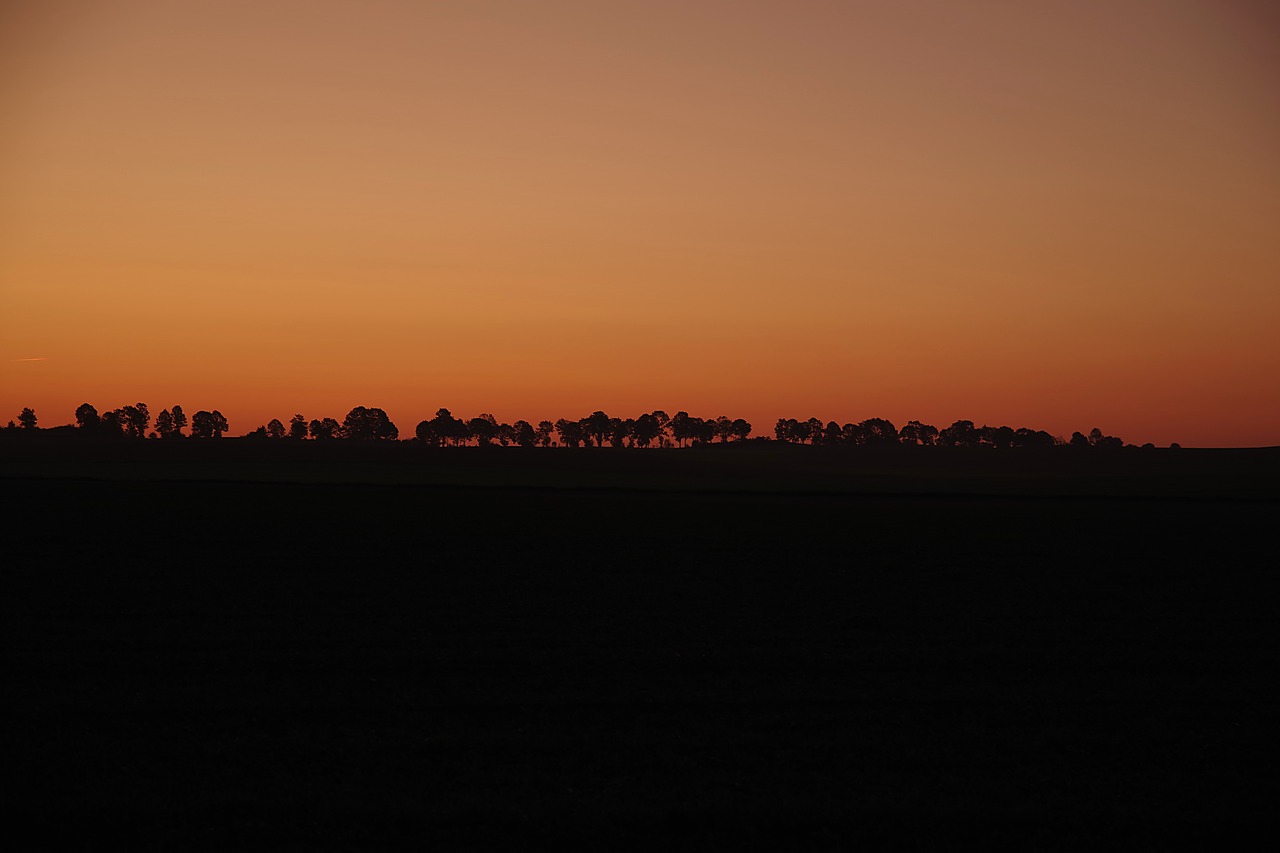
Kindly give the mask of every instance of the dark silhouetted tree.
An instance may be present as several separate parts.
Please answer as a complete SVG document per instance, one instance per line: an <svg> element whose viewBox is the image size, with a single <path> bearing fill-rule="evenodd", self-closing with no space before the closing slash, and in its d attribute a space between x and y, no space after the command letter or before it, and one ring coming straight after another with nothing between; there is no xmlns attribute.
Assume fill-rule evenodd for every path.
<svg viewBox="0 0 1280 853"><path fill-rule="evenodd" d="M1016 430L1013 442L1013 446L1021 448L1044 447L1053 447L1058 443L1053 436L1047 432L1042 430L1038 431L1023 427Z"/></svg>
<svg viewBox="0 0 1280 853"><path fill-rule="evenodd" d="M303 415L299 413L294 415L291 419L288 430L288 436L290 439L301 440L306 439L308 435L308 426L307 421Z"/></svg>
<svg viewBox="0 0 1280 853"><path fill-rule="evenodd" d="M597 447L602 447L605 441L611 436L611 418L602 411L598 410L580 421L585 436L593 440Z"/></svg>
<svg viewBox="0 0 1280 853"><path fill-rule="evenodd" d="M642 415L635 419L633 429L634 441L640 448L647 448L661 434L661 428L656 417L651 413Z"/></svg>
<svg viewBox="0 0 1280 853"><path fill-rule="evenodd" d="M692 430L695 440L700 443L707 444L711 443L715 438L717 434L716 420L712 419L692 418Z"/></svg>
<svg viewBox="0 0 1280 853"><path fill-rule="evenodd" d="M343 428L335 419L326 417L322 419L313 419L309 424L309 432L312 438L316 440L329 440L343 437Z"/></svg>
<svg viewBox="0 0 1280 853"><path fill-rule="evenodd" d="M496 420L491 420L492 416L487 417L481 415L467 421L467 426L469 433L476 441L478 446L487 446L491 444L496 436L497 428Z"/></svg>
<svg viewBox="0 0 1280 853"><path fill-rule="evenodd" d="M496 437L500 446L506 447L515 443L515 429L513 425L503 422L498 424L496 432Z"/></svg>
<svg viewBox="0 0 1280 853"><path fill-rule="evenodd" d="M622 448L627 446L627 441L632 438L633 433L634 421L629 419L625 420L615 417L609 419L608 436L612 447L617 448Z"/></svg>
<svg viewBox="0 0 1280 853"><path fill-rule="evenodd" d="M1095 427L1090 432L1088 439L1089 444L1094 447L1111 449L1115 449L1123 447L1123 441L1121 438L1104 434L1099 428Z"/></svg>
<svg viewBox="0 0 1280 853"><path fill-rule="evenodd" d="M358 406L351 410L344 419L342 426L343 437L353 440L396 440L399 434L398 430L381 408L369 408Z"/></svg>
<svg viewBox="0 0 1280 853"><path fill-rule="evenodd" d="M731 434L738 440L745 440L750 434L752 430L752 425L744 419L739 418L733 420L731 426Z"/></svg>
<svg viewBox="0 0 1280 853"><path fill-rule="evenodd" d="M182 437L182 430L188 426L188 419L180 405L174 405L171 410L174 428L174 437Z"/></svg>
<svg viewBox="0 0 1280 853"><path fill-rule="evenodd" d="M584 439L584 434L582 425L576 421L572 421L562 418L556 421L554 427L560 438L561 444L570 447L579 447L582 443Z"/></svg>
<svg viewBox="0 0 1280 853"><path fill-rule="evenodd" d="M978 430L979 436L979 443L983 445L997 448L1006 449L1013 447L1016 439L1016 431L1012 428L1007 426L993 427L985 425Z"/></svg>
<svg viewBox="0 0 1280 853"><path fill-rule="evenodd" d="M555 426L550 420L541 420L536 428L538 444L543 447L550 447L552 440L552 435L555 430Z"/></svg>
<svg viewBox="0 0 1280 853"><path fill-rule="evenodd" d="M436 431L436 422L433 420L422 420L417 425L415 429L415 436L417 440L429 446L438 447L442 443L443 439Z"/></svg>
<svg viewBox="0 0 1280 853"><path fill-rule="evenodd" d="M285 437L286 431L283 423L278 419L273 418L265 427L265 431L268 438L277 439L281 439Z"/></svg>
<svg viewBox="0 0 1280 853"><path fill-rule="evenodd" d="M192 436L196 438L220 438L222 434L228 430L228 423L224 416L217 410L212 411L200 410L193 415L191 421Z"/></svg>
<svg viewBox="0 0 1280 853"><path fill-rule="evenodd" d="M18 416L18 421L22 429L27 430L35 430L37 427L37 416L34 410L29 407L24 407Z"/></svg>
<svg viewBox="0 0 1280 853"><path fill-rule="evenodd" d="M810 417L807 422L807 432L806 437L810 444L820 444L824 434L824 425L821 420L815 417Z"/></svg>
<svg viewBox="0 0 1280 853"><path fill-rule="evenodd" d="M428 444L433 440L438 443L457 445L463 443L468 439L470 434L465 421L453 417L450 411L446 408L440 408L429 422L429 428L425 433L428 437Z"/></svg>
<svg viewBox="0 0 1280 853"><path fill-rule="evenodd" d="M124 431L120 410L110 410L102 414L98 423L98 433L106 437L113 438L123 437Z"/></svg>
<svg viewBox="0 0 1280 853"><path fill-rule="evenodd" d="M527 421L522 419L517 421L511 427L513 441L521 447L534 447L538 442L538 434L534 427Z"/></svg>
<svg viewBox="0 0 1280 853"><path fill-rule="evenodd" d="M77 426L87 432L96 430L99 426L100 421L98 412L95 407L86 402L80 405L75 411L75 417Z"/></svg>
<svg viewBox="0 0 1280 853"><path fill-rule="evenodd" d="M176 435L172 414L170 410L166 408L161 411L155 418L155 428L157 433L161 439L166 439L171 438Z"/></svg>
<svg viewBox="0 0 1280 853"><path fill-rule="evenodd" d="M1072 432L1072 435L1069 444L1073 447L1082 448L1080 447L1086 448L1091 446L1087 437L1078 431Z"/></svg>
<svg viewBox="0 0 1280 853"><path fill-rule="evenodd" d="M686 411L679 411L670 419L669 426L671 438L681 447L695 438L693 420Z"/></svg>
<svg viewBox="0 0 1280 853"><path fill-rule="evenodd" d="M415 432L416 436L422 441L431 446L439 446L453 442L457 431L457 422L447 408L440 408L432 418L419 424Z"/></svg>
<svg viewBox="0 0 1280 853"><path fill-rule="evenodd" d="M936 427L916 420L911 420L901 429L899 435L900 441L904 444L923 446L932 446L937 443L939 432Z"/></svg>
<svg viewBox="0 0 1280 853"><path fill-rule="evenodd" d="M659 433L658 437L660 446L666 446L667 440L671 436L670 429L670 421L671 419L665 411L658 409L651 413L656 420L659 426Z"/></svg>
<svg viewBox="0 0 1280 853"><path fill-rule="evenodd" d="M900 438L897 429L893 423L883 418L870 418L863 421L858 425L861 436L861 443L870 446L885 446L896 445L900 443Z"/></svg>
<svg viewBox="0 0 1280 853"><path fill-rule="evenodd" d="M843 443L845 439L845 433L841 425L834 421L831 421L826 424L822 431L821 443L833 445Z"/></svg>
<svg viewBox="0 0 1280 853"><path fill-rule="evenodd" d="M120 410L122 423L127 435L132 438L144 438L150 422L150 414L146 404L140 402L131 406L125 406Z"/></svg>
<svg viewBox="0 0 1280 853"><path fill-rule="evenodd" d="M958 420L948 427L940 431L938 443L943 446L958 447L975 447L978 443L978 435L973 422L969 420Z"/></svg>

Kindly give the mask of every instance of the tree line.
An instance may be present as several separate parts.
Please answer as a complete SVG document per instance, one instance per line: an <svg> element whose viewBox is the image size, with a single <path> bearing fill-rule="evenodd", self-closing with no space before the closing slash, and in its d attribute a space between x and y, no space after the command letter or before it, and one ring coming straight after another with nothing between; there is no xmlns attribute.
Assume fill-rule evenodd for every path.
<svg viewBox="0 0 1280 853"><path fill-rule="evenodd" d="M191 436L199 438L218 438L228 431L227 419L218 411L198 411L189 419L180 404L163 410L153 420L147 404L141 402L100 413L92 404L83 403L75 411L75 429L83 435L98 438L181 438L187 436L183 431L190 424ZM18 417L18 425L10 420L7 429L36 430L38 421L36 413L30 408L23 408Z"/></svg>
<svg viewBox="0 0 1280 853"><path fill-rule="evenodd" d="M410 440L431 446L611 447L683 447L698 444L741 442L752 436L753 426L744 419L694 417L682 410L671 416L661 409L623 420L598 410L580 419L500 422L489 412L469 418L458 418L443 407L432 417L418 423ZM977 426L971 420L959 420L944 429L912 419L899 429L890 420L875 418L844 424L813 418L781 418L775 423L773 440L790 444L883 446L902 445L960 447L1035 448L1061 446L1112 448L1125 446L1123 440L1094 428L1088 433L1074 432L1069 439L1027 427ZM141 402L102 412L87 402L75 409L75 432L87 437L172 440L186 438L204 439L221 438L228 430L228 420L217 410L200 410L188 417L180 404L161 410L153 419L148 405ZM401 438L399 430L382 408L356 406L340 421L331 417L309 419L298 412L286 424L276 417L246 434L249 439L312 441L346 440L365 441L395 441ZM24 407L15 422L10 421L6 430L37 430L38 418L33 409Z"/></svg>
<svg viewBox="0 0 1280 853"><path fill-rule="evenodd" d="M546 447L553 446L578 447L584 446L647 447L686 446L693 443L741 441L750 435L753 426L743 419L731 419L726 416L710 419L696 418L681 410L672 417L660 409L627 419L610 416L598 410L587 416L576 420L561 418L555 421L541 420L536 425L523 419L511 424L500 423L492 414L484 413L470 419L455 418L449 410L441 408L431 419L420 422L414 431L417 440L433 446L462 445L473 443L483 446L491 444Z"/></svg>
<svg viewBox="0 0 1280 853"><path fill-rule="evenodd" d="M838 424L834 421L823 423L820 419L812 418L803 421L795 419L779 419L775 426L775 436L778 441L818 445L849 444L879 446L901 444L923 446L1025 448L1063 446L1112 448L1125 446L1122 439L1104 434L1098 427L1086 434L1076 431L1068 441L1044 431L1024 427L1014 428L1007 426L977 426L971 420L959 420L942 429L916 420L909 421L899 430L887 419L873 418L857 423Z"/></svg>

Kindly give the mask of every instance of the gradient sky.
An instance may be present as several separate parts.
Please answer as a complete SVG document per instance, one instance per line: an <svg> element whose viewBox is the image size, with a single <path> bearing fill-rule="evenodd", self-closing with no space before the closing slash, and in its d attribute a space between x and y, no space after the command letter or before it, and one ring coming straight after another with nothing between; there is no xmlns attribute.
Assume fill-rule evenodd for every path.
<svg viewBox="0 0 1280 853"><path fill-rule="evenodd" d="M69 422L78 403L219 408L240 434L275 416L340 417L354 405L383 406L405 434L439 407L506 420L686 409L694 415L745 417L767 435L778 416L1029 425L1062 435L1096 426L1133 442L1233 445L1280 444L1280 12L1273 3L1238 0L895 0L891 2L318 0L18 0L0 9L0 420L33 405L45 426Z"/></svg>

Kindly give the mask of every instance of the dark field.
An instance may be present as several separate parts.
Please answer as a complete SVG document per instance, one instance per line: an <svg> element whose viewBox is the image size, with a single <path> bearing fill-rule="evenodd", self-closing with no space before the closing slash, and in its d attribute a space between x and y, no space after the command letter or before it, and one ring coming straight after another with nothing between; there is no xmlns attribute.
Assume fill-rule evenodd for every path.
<svg viewBox="0 0 1280 853"><path fill-rule="evenodd" d="M1138 451L1065 463L1062 456L1007 465L991 456L884 457L690 451L578 451L573 464L552 470L555 449L526 462L464 450L408 457L265 460L226 444L178 459L6 450L4 578L6 773L20 792L4 802L8 829L35 828L40 848L97 849L125 837L142 849L600 846L729 848L957 847L966 841L1041 850L1219 838L1247 827L1275 834L1272 750L1277 660L1274 451Z"/></svg>

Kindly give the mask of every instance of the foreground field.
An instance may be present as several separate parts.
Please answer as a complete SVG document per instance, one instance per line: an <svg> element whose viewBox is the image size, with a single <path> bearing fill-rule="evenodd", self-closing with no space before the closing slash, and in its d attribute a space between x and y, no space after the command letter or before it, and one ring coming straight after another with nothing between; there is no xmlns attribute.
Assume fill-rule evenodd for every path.
<svg viewBox="0 0 1280 853"><path fill-rule="evenodd" d="M7 669L8 771L23 791L7 810L54 846L91 849L123 836L152 849L559 845L736 847L745 842L832 849L870 838L897 846L948 846L966 838L1050 849L1215 834L1262 822L1273 802L1258 785L1276 711L1270 683L1277 668L1274 565L1267 557L1277 504L1269 500L832 493L342 484L9 477L2 485L20 504L8 517L3 599Z"/></svg>
<svg viewBox="0 0 1280 853"><path fill-rule="evenodd" d="M315 442L222 440L79 442L66 436L1 435L0 476L11 477L252 482L345 483L458 487L776 493L1052 496L1260 499L1280 499L1280 447L1253 449L1123 449L1114 451L1065 448L998 450L990 448L894 447L888 449L795 446L776 442L744 442L671 450L489 447L429 448L413 442Z"/></svg>

